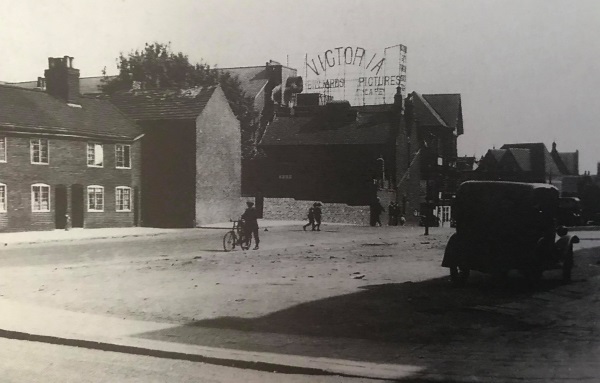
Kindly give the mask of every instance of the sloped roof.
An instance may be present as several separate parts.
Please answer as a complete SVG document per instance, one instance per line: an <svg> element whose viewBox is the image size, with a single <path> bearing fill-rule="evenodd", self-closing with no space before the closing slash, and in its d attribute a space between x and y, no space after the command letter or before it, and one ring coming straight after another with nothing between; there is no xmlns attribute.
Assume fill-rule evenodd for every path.
<svg viewBox="0 0 600 383"><path fill-rule="evenodd" d="M497 164L498 163L501 161L506 151L505 149L492 149L487 152L496 160Z"/></svg>
<svg viewBox="0 0 600 383"><path fill-rule="evenodd" d="M554 152L553 150L552 155L554 157L556 162L562 169L565 174L575 175L579 175L579 152Z"/></svg>
<svg viewBox="0 0 600 383"><path fill-rule="evenodd" d="M306 116L294 116L276 117L267 128L259 145L263 146L304 145L357 145L384 144L393 142L395 133L387 113L359 113L355 119L349 120L345 123L331 122L322 112ZM385 110L389 110L389 105ZM354 111L359 110L354 107Z"/></svg>
<svg viewBox="0 0 600 383"><path fill-rule="evenodd" d="M421 95L417 92L413 92L414 98L415 116L420 125L429 126L441 126L451 128L456 130L458 135L463 134L462 115L461 98L460 94L427 94Z"/></svg>
<svg viewBox="0 0 600 383"><path fill-rule="evenodd" d="M459 116L461 112L461 98L460 94L424 94L423 97L433 108L448 126L453 128L457 128L459 121Z"/></svg>
<svg viewBox="0 0 600 383"><path fill-rule="evenodd" d="M44 129L49 129L55 132L134 138L141 134L141 129L134 123L128 119L113 105L107 100L93 98L81 97L80 102L81 107L71 107L64 101L54 97L42 91L26 89L12 86L0 85L0 125L6 129L13 129L26 128L33 131Z"/></svg>
<svg viewBox="0 0 600 383"><path fill-rule="evenodd" d="M516 148L529 149L530 151L531 171L547 174L558 175L563 174L556 164L552 156L543 143L519 143L515 144L507 144L502 146L502 149Z"/></svg>
<svg viewBox="0 0 600 383"><path fill-rule="evenodd" d="M545 166L546 174L554 175L558 175L565 174L560 169L550 154L550 152L546 150L544 154L545 158Z"/></svg>
<svg viewBox="0 0 600 383"><path fill-rule="evenodd" d="M568 174L573 175L579 175L579 152L559 152L560 157L567 170Z"/></svg>
<svg viewBox="0 0 600 383"><path fill-rule="evenodd" d="M532 170L531 163L531 150L524 148L509 148L506 153L510 153L521 170L521 171L528 172Z"/></svg>
<svg viewBox="0 0 600 383"><path fill-rule="evenodd" d="M146 120L171 120L194 119L201 113L212 96L216 88L214 85L210 87L197 87L186 89L163 89L141 90L133 90L117 92L111 96L110 100L125 114L129 117L137 121Z"/></svg>
<svg viewBox="0 0 600 383"><path fill-rule="evenodd" d="M418 121L419 125L434 126L441 126L448 127L441 117L433 107L429 104L425 98L416 92L413 92L414 95L413 100L414 98L415 117Z"/></svg>

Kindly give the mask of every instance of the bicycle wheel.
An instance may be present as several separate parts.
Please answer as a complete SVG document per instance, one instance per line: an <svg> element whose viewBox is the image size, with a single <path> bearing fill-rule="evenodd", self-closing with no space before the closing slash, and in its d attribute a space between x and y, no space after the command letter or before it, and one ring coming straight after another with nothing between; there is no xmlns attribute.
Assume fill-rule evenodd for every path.
<svg viewBox="0 0 600 383"><path fill-rule="evenodd" d="M237 239L235 234L233 231L229 231L224 235L223 240L223 247L226 252L233 250L235 247L236 241Z"/></svg>

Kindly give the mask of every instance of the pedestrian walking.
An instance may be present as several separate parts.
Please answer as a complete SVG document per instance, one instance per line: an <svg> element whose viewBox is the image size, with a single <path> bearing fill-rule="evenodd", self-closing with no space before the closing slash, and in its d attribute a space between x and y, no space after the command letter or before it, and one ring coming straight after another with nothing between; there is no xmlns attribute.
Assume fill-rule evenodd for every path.
<svg viewBox="0 0 600 383"><path fill-rule="evenodd" d="M258 250L260 241L259 236L259 229L257 220L258 218L258 214L253 202L249 201L247 203L247 208L241 217L244 221L244 231L247 241L251 239L252 235L254 236L255 244L254 250Z"/></svg>
<svg viewBox="0 0 600 383"><path fill-rule="evenodd" d="M313 231L315 230L315 226L314 209L315 204L312 204L314 205L310 207L308 211L307 217L309 222L305 225L303 225L303 230L306 231L306 228L310 225Z"/></svg>
<svg viewBox="0 0 600 383"><path fill-rule="evenodd" d="M380 201L380 197L377 197L375 201L370 205L370 225L373 226L378 226L376 225L382 226L381 223L380 216L382 212L386 212Z"/></svg>
<svg viewBox="0 0 600 383"><path fill-rule="evenodd" d="M394 217L393 218L394 212L394 203L395 202L391 201L388 206L388 225L391 226L393 225L393 221Z"/></svg>
<svg viewBox="0 0 600 383"><path fill-rule="evenodd" d="M314 217L315 223L313 227L313 230L320 231L321 220L322 218L321 203L317 203L319 202L315 203L314 213Z"/></svg>

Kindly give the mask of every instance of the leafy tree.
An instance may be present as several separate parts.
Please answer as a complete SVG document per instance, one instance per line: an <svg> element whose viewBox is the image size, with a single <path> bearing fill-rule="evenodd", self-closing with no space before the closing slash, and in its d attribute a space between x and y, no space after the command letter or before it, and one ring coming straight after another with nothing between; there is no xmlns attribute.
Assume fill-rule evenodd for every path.
<svg viewBox="0 0 600 383"><path fill-rule="evenodd" d="M246 96L237 77L233 77L229 73L212 68L206 63L191 64L187 55L180 52L173 52L170 43L146 43L143 50L133 50L127 54L121 53L117 59L118 75L113 77L107 75L104 67L101 89L104 93L111 94L118 91L131 89L135 82L142 84L144 89L183 88L188 88L196 86L211 86L219 84L223 90L233 112L240 122L242 139L242 154L244 158L250 158L256 155L256 145L254 141L255 123L257 114L253 106L253 98Z"/></svg>

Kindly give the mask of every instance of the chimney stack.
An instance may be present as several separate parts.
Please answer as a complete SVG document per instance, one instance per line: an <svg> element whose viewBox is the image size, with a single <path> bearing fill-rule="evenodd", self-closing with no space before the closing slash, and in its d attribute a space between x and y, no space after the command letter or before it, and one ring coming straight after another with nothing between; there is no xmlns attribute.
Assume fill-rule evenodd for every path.
<svg viewBox="0 0 600 383"><path fill-rule="evenodd" d="M47 93L68 103L73 104L79 104L80 93L79 84L79 75L80 73L78 69L73 68L73 57L65 56L62 58L48 58L48 67L45 71L46 87Z"/></svg>
<svg viewBox="0 0 600 383"><path fill-rule="evenodd" d="M400 86L399 86L395 89L397 90L395 95L394 96L394 103L399 110L403 112L404 106L402 94L402 90Z"/></svg>

